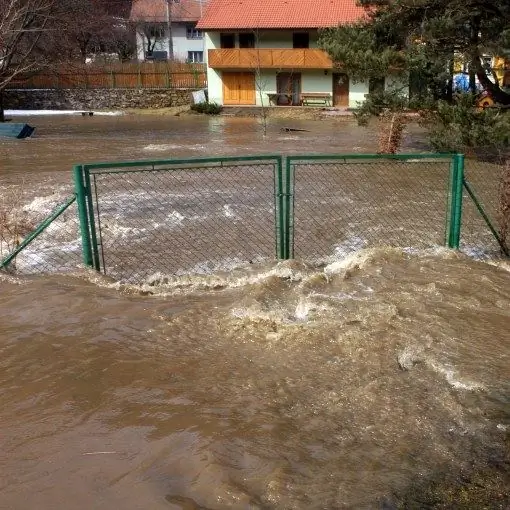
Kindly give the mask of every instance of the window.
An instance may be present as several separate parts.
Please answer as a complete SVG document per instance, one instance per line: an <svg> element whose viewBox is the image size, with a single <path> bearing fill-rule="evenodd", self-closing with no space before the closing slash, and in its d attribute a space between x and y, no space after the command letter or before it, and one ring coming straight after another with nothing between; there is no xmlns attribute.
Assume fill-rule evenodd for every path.
<svg viewBox="0 0 510 510"><path fill-rule="evenodd" d="M239 48L254 48L255 46L255 34L253 33L239 33Z"/></svg>
<svg viewBox="0 0 510 510"><path fill-rule="evenodd" d="M186 28L186 35L187 39L201 39L203 38L203 34L201 30L196 29L196 27L192 25L188 25Z"/></svg>
<svg viewBox="0 0 510 510"><path fill-rule="evenodd" d="M369 94L381 94L384 92L385 88L385 79L384 77L382 78L373 78L369 80Z"/></svg>
<svg viewBox="0 0 510 510"><path fill-rule="evenodd" d="M220 36L220 47L223 48L235 48L235 34L231 33L221 33Z"/></svg>
<svg viewBox="0 0 510 510"><path fill-rule="evenodd" d="M152 39L160 39L164 37L165 35L165 27L161 25L150 25L148 28L148 37Z"/></svg>
<svg viewBox="0 0 510 510"><path fill-rule="evenodd" d="M299 33L293 33L293 48L309 48L309 34L305 32L301 33L297 32Z"/></svg>
<svg viewBox="0 0 510 510"><path fill-rule="evenodd" d="M197 63L202 63L203 61L203 51L188 51L188 62Z"/></svg>

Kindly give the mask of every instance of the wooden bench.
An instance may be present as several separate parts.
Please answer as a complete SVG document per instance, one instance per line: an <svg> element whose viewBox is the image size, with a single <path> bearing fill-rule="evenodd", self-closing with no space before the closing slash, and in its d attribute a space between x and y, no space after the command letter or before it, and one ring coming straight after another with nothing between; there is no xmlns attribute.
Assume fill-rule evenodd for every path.
<svg viewBox="0 0 510 510"><path fill-rule="evenodd" d="M280 103L280 99L284 99L283 103L290 106L292 103L292 95L290 94L276 93L267 93L268 98L271 105L276 106Z"/></svg>
<svg viewBox="0 0 510 510"><path fill-rule="evenodd" d="M301 103L303 106L316 105L321 104L319 105L331 106L331 100L332 98L330 93L301 93Z"/></svg>

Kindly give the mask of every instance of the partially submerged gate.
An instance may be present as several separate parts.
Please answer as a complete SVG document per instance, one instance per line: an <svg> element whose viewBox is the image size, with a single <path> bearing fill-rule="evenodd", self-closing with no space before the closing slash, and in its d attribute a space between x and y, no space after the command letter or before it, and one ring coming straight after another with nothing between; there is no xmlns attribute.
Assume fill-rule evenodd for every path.
<svg viewBox="0 0 510 510"><path fill-rule="evenodd" d="M176 274L217 270L227 270L250 261L256 262L283 257L282 168L282 156L264 156L106 163L76 166L74 170L85 263L117 279L138 281L154 274Z"/></svg>

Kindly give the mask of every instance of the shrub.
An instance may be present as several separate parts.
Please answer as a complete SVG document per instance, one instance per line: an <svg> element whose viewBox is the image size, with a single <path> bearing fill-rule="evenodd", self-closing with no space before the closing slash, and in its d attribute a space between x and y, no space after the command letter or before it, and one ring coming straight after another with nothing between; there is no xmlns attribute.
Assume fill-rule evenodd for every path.
<svg viewBox="0 0 510 510"><path fill-rule="evenodd" d="M191 110L201 113L209 115L215 115L219 114L222 110L222 106L214 102L202 102L200 103L196 103L191 106Z"/></svg>

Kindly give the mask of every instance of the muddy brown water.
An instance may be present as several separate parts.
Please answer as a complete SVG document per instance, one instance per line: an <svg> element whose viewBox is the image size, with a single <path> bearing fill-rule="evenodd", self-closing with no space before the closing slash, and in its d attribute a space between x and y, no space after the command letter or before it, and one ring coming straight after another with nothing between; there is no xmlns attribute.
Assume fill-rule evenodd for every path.
<svg viewBox="0 0 510 510"><path fill-rule="evenodd" d="M504 508L505 481L510 417L510 267L506 261L483 262L438 247L425 250L381 248L359 250L318 265L298 261L268 262L205 274L161 276L136 285L116 282L82 269L67 274L0 276L0 509L225 509L352 509L397 508L405 494L408 508L428 508L419 489L437 476L462 487L469 473L495 464L500 482L490 500L493 508ZM314 134L284 134L279 129L290 121L271 125L271 136L263 140L253 119L94 118L37 118L38 136L26 142L1 141L0 183L5 194L25 178L24 200L34 215L44 212L53 195L63 196L71 189L69 169L74 162L252 152L371 151L374 135L340 122L299 122Z"/></svg>

